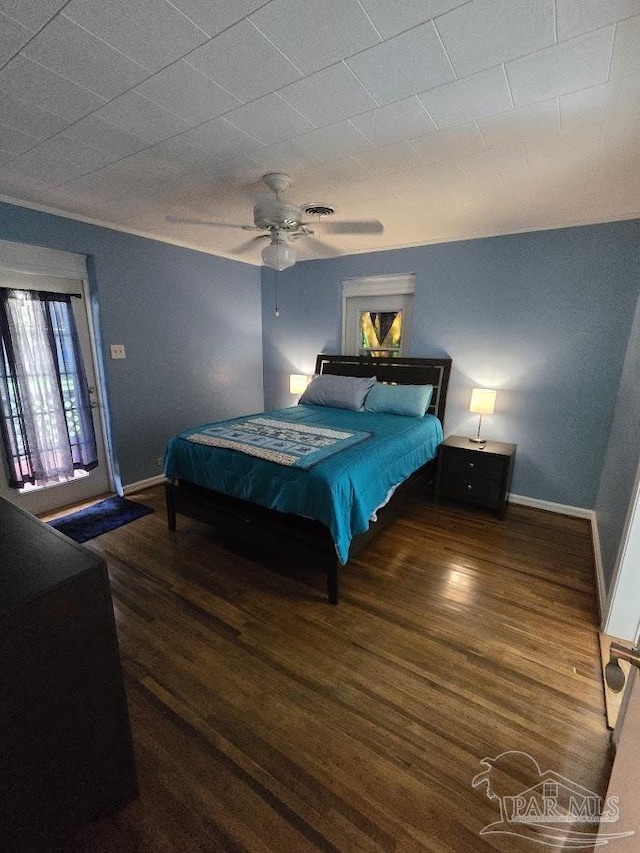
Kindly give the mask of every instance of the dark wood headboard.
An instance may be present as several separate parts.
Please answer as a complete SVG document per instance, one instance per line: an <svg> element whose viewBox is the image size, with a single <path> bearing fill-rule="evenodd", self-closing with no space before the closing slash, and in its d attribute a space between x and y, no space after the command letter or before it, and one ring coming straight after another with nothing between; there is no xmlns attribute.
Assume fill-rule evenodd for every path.
<svg viewBox="0 0 640 853"><path fill-rule="evenodd" d="M424 358L378 357L318 354L316 361L316 374L327 374L362 377L376 376L378 381L401 384L414 385L433 384L434 390L428 412L437 416L443 424L447 392L452 362L451 358Z"/></svg>

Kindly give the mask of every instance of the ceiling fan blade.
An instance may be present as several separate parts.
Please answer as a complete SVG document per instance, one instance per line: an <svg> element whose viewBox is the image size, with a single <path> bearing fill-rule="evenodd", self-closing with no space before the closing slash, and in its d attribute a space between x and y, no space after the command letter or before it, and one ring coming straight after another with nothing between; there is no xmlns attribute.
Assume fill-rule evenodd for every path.
<svg viewBox="0 0 640 853"><path fill-rule="evenodd" d="M200 225L210 227L230 228L248 230L259 230L254 228L254 226L247 226L234 223L230 223L187 217L181 217L170 215L165 218L169 222L181 224L185 224Z"/></svg>
<svg viewBox="0 0 640 853"><path fill-rule="evenodd" d="M341 221L329 222L325 224L325 229L327 233L338 234L378 234L383 233L384 228L380 221L374 219L368 220Z"/></svg>
<svg viewBox="0 0 640 853"><path fill-rule="evenodd" d="M262 234L245 241L231 250L232 254L242 254L251 250L256 244L256 243L265 238L267 238L271 235L266 234Z"/></svg>
<svg viewBox="0 0 640 853"><path fill-rule="evenodd" d="M308 236L295 245L305 248L304 247L311 249L322 257L333 257L342 254L341 250L329 245L314 237Z"/></svg>

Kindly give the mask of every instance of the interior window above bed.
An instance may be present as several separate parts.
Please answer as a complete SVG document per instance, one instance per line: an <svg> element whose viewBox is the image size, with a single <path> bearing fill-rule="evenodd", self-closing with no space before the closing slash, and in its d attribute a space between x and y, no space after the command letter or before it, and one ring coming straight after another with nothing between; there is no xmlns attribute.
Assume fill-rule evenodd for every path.
<svg viewBox="0 0 640 853"><path fill-rule="evenodd" d="M409 344L414 293L414 277L410 275L373 277L343 281L343 354L350 355L384 357L406 356L410 349Z"/></svg>

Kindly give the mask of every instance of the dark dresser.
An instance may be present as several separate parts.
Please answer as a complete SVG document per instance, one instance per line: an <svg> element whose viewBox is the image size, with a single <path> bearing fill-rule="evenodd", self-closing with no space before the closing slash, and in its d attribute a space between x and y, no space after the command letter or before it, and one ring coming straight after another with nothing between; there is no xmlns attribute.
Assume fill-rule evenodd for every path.
<svg viewBox="0 0 640 853"><path fill-rule="evenodd" d="M107 571L104 560L16 506L0 499L0 848L5 853L69 852L76 828L119 807L136 795L136 776L126 700Z"/></svg>
<svg viewBox="0 0 640 853"><path fill-rule="evenodd" d="M449 437L439 445L435 500L449 500L484 507L494 511L500 518L505 516L512 476L516 450L516 445L488 440L481 444L472 442L468 438L454 435Z"/></svg>

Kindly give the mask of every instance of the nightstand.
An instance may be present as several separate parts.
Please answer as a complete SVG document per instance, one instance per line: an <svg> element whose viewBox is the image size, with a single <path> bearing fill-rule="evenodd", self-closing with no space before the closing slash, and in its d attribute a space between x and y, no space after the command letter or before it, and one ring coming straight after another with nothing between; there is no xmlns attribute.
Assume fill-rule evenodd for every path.
<svg viewBox="0 0 640 853"><path fill-rule="evenodd" d="M501 442L487 441L483 444L476 444L466 437L450 436L439 445L435 497L436 503L440 500L450 500L484 507L495 511L499 518L503 518L506 510L516 450L516 445Z"/></svg>

